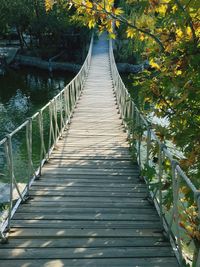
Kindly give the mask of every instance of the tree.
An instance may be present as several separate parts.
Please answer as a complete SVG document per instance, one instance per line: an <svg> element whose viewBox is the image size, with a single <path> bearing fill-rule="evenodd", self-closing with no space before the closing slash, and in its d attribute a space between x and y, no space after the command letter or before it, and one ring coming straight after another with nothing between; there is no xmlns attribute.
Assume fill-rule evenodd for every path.
<svg viewBox="0 0 200 267"><path fill-rule="evenodd" d="M25 42L23 38L23 34L27 29L29 25L32 14L33 5L31 0L2 0L0 4L1 14L1 23L3 20L3 26L4 29L8 27L10 27L16 29L20 43L21 48L23 49Z"/></svg>

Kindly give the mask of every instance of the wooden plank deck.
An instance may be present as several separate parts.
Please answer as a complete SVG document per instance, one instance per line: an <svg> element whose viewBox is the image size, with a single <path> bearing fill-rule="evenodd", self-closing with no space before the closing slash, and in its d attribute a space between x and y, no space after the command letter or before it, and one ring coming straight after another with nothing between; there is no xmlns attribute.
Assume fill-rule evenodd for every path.
<svg viewBox="0 0 200 267"><path fill-rule="evenodd" d="M102 37L94 47L91 68L85 86L84 92L78 104L69 129L54 151L49 162L44 167L41 179L35 182L31 189L31 198L27 203L20 206L12 221L12 227L8 243L0 246L0 266L15 267L37 267L44 266L53 267L72 266L87 267L108 267L161 266L172 267L179 266L169 243L162 235L162 227L155 209L147 200L147 188L138 178L139 171L137 165L131 162L126 137L118 115L112 88L108 55L108 42Z"/></svg>

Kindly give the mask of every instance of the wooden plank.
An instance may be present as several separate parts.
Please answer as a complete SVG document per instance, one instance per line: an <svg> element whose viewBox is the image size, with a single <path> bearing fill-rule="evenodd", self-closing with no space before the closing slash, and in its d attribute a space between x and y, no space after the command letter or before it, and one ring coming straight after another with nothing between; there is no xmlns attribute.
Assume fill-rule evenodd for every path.
<svg viewBox="0 0 200 267"><path fill-rule="evenodd" d="M28 247L37 248L63 248L72 247L70 248L79 247L85 248L88 247L145 247L170 247L169 242L167 242L163 238L157 237L114 237L116 238L110 237L88 237L90 238L85 237L79 238L80 237L68 238L58 238L54 239L48 238L36 238L32 237L31 239L27 238L13 238L9 237L10 242L4 245L0 244L0 249L9 248L15 248L13 247L24 248Z"/></svg>
<svg viewBox="0 0 200 267"><path fill-rule="evenodd" d="M86 220L42 220L44 219L38 220L21 220L17 219L12 221L12 226L16 228L48 228L53 229L51 228L66 229L64 228L70 229L75 228L73 229L78 229L82 228L87 229L106 229L110 228L125 229L156 229L160 230L162 229L161 224L160 222L150 221L142 221L144 222L136 221L115 221L109 220L105 221L91 220L92 221Z"/></svg>
<svg viewBox="0 0 200 267"><path fill-rule="evenodd" d="M131 167L131 164L124 165L118 164L118 166L108 165L110 164L99 165L91 163L91 165L89 162L84 164L79 164L77 161L77 164L70 164L63 162L62 163L61 159L59 163L53 162L55 163L48 162L50 163L45 164L43 168L47 169L50 168L68 168L72 169L73 168L74 170L79 169L87 169L102 170L102 169L105 171L109 170L113 171L113 167L115 170L115 171L122 170L124 169L127 173L127 171L132 171L133 167L133 164Z"/></svg>
<svg viewBox="0 0 200 267"><path fill-rule="evenodd" d="M137 180L139 184L140 182L138 178L138 175L130 176L117 176L101 175L97 175L96 177L93 175L84 175L78 174L80 175L73 174L75 175L69 174L48 174L42 173L42 176L39 177L37 181L39 182L43 182L51 184L51 182L60 183L66 182L67 183L71 183L82 182L87 184L88 183L100 184L105 183L109 183L117 185L127 184L131 186L134 186L137 182Z"/></svg>
<svg viewBox="0 0 200 267"><path fill-rule="evenodd" d="M147 193L141 192L133 192L135 193L129 192L114 192L110 191L106 192L97 192L91 191L93 192L78 191L64 192L63 190L57 191L52 190L46 191L41 189L39 190L34 190L33 186L30 190L30 195L33 196L56 196L75 197L82 197L90 195L88 196L92 197L118 197L118 201L120 201L120 198L126 198L130 197L135 198L144 198L148 196Z"/></svg>
<svg viewBox="0 0 200 267"><path fill-rule="evenodd" d="M63 208L57 207L48 208L44 207L39 207L21 206L18 210L18 214L23 213L33 213L50 214L54 213L55 214L64 213L69 215L73 215L74 214L82 216L82 214L94 214L95 216L99 214L107 214L112 215L112 216L116 214L122 216L123 214L134 215L139 213L141 214L150 215L154 214L155 216L156 212L154 209L148 208L140 209L142 208L105 208L83 207L79 208L75 207L61 207Z"/></svg>
<svg viewBox="0 0 200 267"><path fill-rule="evenodd" d="M129 153L129 157L122 158L124 157L116 158L112 157L108 158L107 159L106 154L99 157L100 156L92 157L86 157L88 156L81 157L81 155L80 154L78 158L76 157L69 157L64 155L66 154L61 155L61 153L59 152L61 156L58 156L58 154L52 154L51 157L45 164L50 164L48 163L56 164L61 163L72 164L75 168L77 164L78 165L84 165L91 164L99 166L109 166L117 167L118 165L123 166L134 168L134 169L139 171L139 169L138 165L136 161L131 160L130 154ZM89 148L88 150L87 148L86 152L90 152ZM74 148L74 152L76 153L76 151Z"/></svg>
<svg viewBox="0 0 200 267"><path fill-rule="evenodd" d="M119 203L117 202L126 203L134 203L145 201L147 201L146 198L142 198L126 197L111 197L101 196L103 197L97 196L89 196L91 195L85 196L74 196L70 197L64 196L57 195L59 196L45 196L39 195L41 196L31 196L31 199L32 197L34 201L46 201L44 202L53 201L72 202L88 202L111 203Z"/></svg>
<svg viewBox="0 0 200 267"><path fill-rule="evenodd" d="M94 175L89 175L73 174L65 174L61 173L55 174L48 174L42 173L42 177L41 175L38 179L38 181L50 182L52 181L53 182L57 181L58 183L61 182L79 182L84 181L82 182L99 183L105 183L109 181L111 183L119 184L127 183L131 185L129 186L136 184L136 182L140 183L140 181L138 181L138 175L126 176L123 175L118 177L119 176L112 175L114 176L108 175L97 175L94 179Z"/></svg>
<svg viewBox="0 0 200 267"><path fill-rule="evenodd" d="M101 156L101 160L103 155L103 159L106 159L106 157L110 156L110 159L114 160L115 159L123 159L123 157L127 158L130 160L131 159L130 154L127 150L127 149L123 151L117 150L112 150L108 148L105 147L105 148L99 146L97 147L92 146L88 147L87 146L85 147L69 146L69 144L63 151L59 151L60 148L57 144L56 149L58 150L54 150L52 156L56 155L60 157L64 156L66 157L71 155L72 154L77 157L77 156L81 157L79 156L86 157L84 156L96 157Z"/></svg>
<svg viewBox="0 0 200 267"><path fill-rule="evenodd" d="M125 188L121 187L116 187L115 189L114 185L111 190L111 188L106 186L106 182L103 186L94 185L96 186L85 186L87 185L81 186L79 185L75 186L71 184L71 186L61 185L57 185L51 186L47 183L48 184L43 186L39 185L33 185L32 188L34 190L54 191L71 192L77 192L75 191L81 192L83 191L89 193L90 191L95 192L100 192L104 191L105 192L110 192L112 189L112 193L122 192L127 193L132 193L130 192L139 193L147 193L147 188L143 187L138 188L138 186L132 187L130 186Z"/></svg>
<svg viewBox="0 0 200 267"><path fill-rule="evenodd" d="M24 206L28 205L30 207L34 206L39 207L65 207L81 207L79 208L85 207L104 208L136 208L143 209L151 207L152 209L152 204L150 204L147 200L139 199L133 199L133 201L129 202L108 202L90 201L73 201L73 197L71 202L70 200L66 201L61 200L51 201L46 201L46 196L43 200L37 201L37 198L33 198L32 200L29 200L23 204Z"/></svg>
<svg viewBox="0 0 200 267"><path fill-rule="evenodd" d="M121 170L115 169L95 169L83 168L79 167L75 168L69 168L65 167L61 168L54 168L53 166L51 167L45 168L45 165L42 172L48 174L46 173L56 174L60 173L61 174L65 174L67 173L68 175L73 174L85 174L92 175L90 174L97 176L95 175L100 175L105 174L114 175L118 176L128 174L126 175L138 174L138 170L130 169Z"/></svg>
<svg viewBox="0 0 200 267"><path fill-rule="evenodd" d="M23 249L25 248L6 249L0 250L0 259L12 259L13 257L16 259L59 259L64 259L95 258L120 258L141 257L145 258L150 257L153 255L157 257L174 257L174 254L171 248L165 247L160 247L159 249L150 247L140 247L142 248L136 247L133 248L129 247L121 247L123 248L117 247L113 248L105 247L107 248L101 247L103 248L62 248L62 250L59 248L53 248L53 252L51 248L29 248Z"/></svg>
<svg viewBox="0 0 200 267"><path fill-rule="evenodd" d="M138 184L137 185L136 180L134 184L132 180L125 183L123 180L121 182L114 180L115 181L110 181L108 182L105 178L103 181L103 179L99 181L99 179L73 179L69 180L64 178L65 179L49 179L41 178L40 180L36 180L38 181L31 186L36 187L40 186L45 188L48 184L48 187L54 186L53 187L59 186L67 188L78 187L83 188L81 187L88 188L93 188L97 187L101 189L109 190L114 189L112 190L123 189L146 189L146 184Z"/></svg>
<svg viewBox="0 0 200 267"><path fill-rule="evenodd" d="M120 160L122 159L116 160L112 160L114 159L108 160L103 159L99 160L92 159L90 160L82 159L77 161L76 159L70 159L64 158L59 159L53 158L51 157L48 162L48 164L52 164L57 163L55 164L61 163L72 164L72 166L76 166L77 165L81 166L84 165L91 164L99 166L113 166L117 167L118 165L123 166L129 166L133 168L134 167L138 168L138 166L136 162L132 162L129 160Z"/></svg>
<svg viewBox="0 0 200 267"><path fill-rule="evenodd" d="M90 145L88 146L87 144L83 145L84 144L77 145L79 144L72 145L68 143L63 147L64 146L59 145L57 142L56 149L55 151L52 152L56 152L56 150L60 149L63 149L62 153L63 152L67 152L71 150L73 151L79 149L79 152L85 152L80 150L84 148L86 151L92 152L92 151L96 152L98 151L99 153L102 152L106 154L107 153L113 153L121 155L125 154L126 155L130 155L129 151L128 150L128 146L124 145L119 146L106 144L108 145L100 144L96 144Z"/></svg>
<svg viewBox="0 0 200 267"><path fill-rule="evenodd" d="M120 138L121 136L121 134L117 135L112 131L109 132L107 129L105 133L105 130L100 131L96 129L90 130L73 130L70 128L67 133L68 135L72 135L74 139L77 138L87 138L85 137L91 138L95 136L96 136L98 140L98 138L112 138L110 137L116 138ZM123 136L126 141L126 138L123 134Z"/></svg>
<svg viewBox="0 0 200 267"><path fill-rule="evenodd" d="M112 154L108 155L108 154L106 155L102 153L102 154L100 153L98 154L93 151L94 152L90 153L89 152L85 154L81 153L64 153L59 152L55 153L55 152L51 155L51 159L56 159L60 160L64 159L73 160L107 160L108 162L111 160L119 160L117 159L124 160L131 160L131 156L127 154L128 155L115 155L117 154L110 155Z"/></svg>
<svg viewBox="0 0 200 267"><path fill-rule="evenodd" d="M159 257L153 256L155 257L147 258L138 258L134 257L126 258L98 259L100 258L92 259L74 259L70 260L62 259L46 259L42 260L40 259L32 260L26 259L28 260L18 260L14 258L10 260L6 260L6 266L13 267L39 267L37 266L44 267L61 267L65 266L74 267L134 267L138 266L147 267L180 267L177 262L175 258L167 257ZM0 260L0 266L2 261L4 265L4 261Z"/></svg>
<svg viewBox="0 0 200 267"><path fill-rule="evenodd" d="M26 237L26 238L30 237L30 238L34 236L34 238L51 237L72 237L70 238L79 237L141 237L139 236L148 237L157 237L161 238L162 236L162 232L157 229L103 229L82 229L82 228L77 231L77 229L61 229L63 228L57 229L44 229L30 228L32 229L26 228L16 228L12 227L10 234L10 237L22 238Z"/></svg>
<svg viewBox="0 0 200 267"><path fill-rule="evenodd" d="M122 135L111 136L105 135L88 135L90 136L85 135L81 135L81 141L79 138L80 134L79 136L75 136L71 134L69 136L68 134L65 138L61 139L60 143L62 144L66 142L70 142L83 143L86 141L88 141L88 143L96 142L100 141L105 143L105 145L108 141L108 143L113 142L126 142L127 138L126 136Z"/></svg>
<svg viewBox="0 0 200 267"><path fill-rule="evenodd" d="M58 220L98 220L112 220L125 221L129 220L146 221L158 221L158 215L156 214L111 214L107 213L103 214L99 213L93 214L81 213L83 214L66 214L60 213L56 214L52 213L48 214L47 213L41 214L40 212L36 213L22 213L17 212L14 216L13 218L22 220L23 219L27 220L31 219L40 220L38 219L51 220L53 219Z"/></svg>

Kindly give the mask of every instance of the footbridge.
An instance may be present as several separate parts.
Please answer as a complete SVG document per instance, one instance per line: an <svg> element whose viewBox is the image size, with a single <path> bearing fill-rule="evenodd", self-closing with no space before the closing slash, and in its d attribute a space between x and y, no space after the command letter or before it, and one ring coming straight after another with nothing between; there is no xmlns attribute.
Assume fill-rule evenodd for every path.
<svg viewBox="0 0 200 267"><path fill-rule="evenodd" d="M112 42L104 35L96 42L91 41L88 55L84 64L78 75L56 96L43 108L0 142L1 155L4 163L1 172L5 172L9 180L9 186L8 199L2 212L1 227L0 266L15 267L37 267L42 266L55 267L72 266L87 267L132 267L136 266L157 267L172 267L183 266L184 251L183 244L183 234L180 227L179 218L181 197L180 184L184 184L195 196L195 203L199 208L199 192L180 168L179 164L174 160L166 146L162 144L153 131L150 125L140 113L131 98L118 73L113 55ZM13 141L17 134L25 141L25 150L27 154L24 165L24 170L27 179L19 183L20 178L17 171L17 163ZM169 210L165 206L166 186L163 166L165 161L169 162L171 179L171 185L167 188L171 191L172 201ZM154 168L154 178L148 179L144 168ZM157 164L153 161L152 146L157 147ZM38 158L35 157L36 145L40 147Z"/></svg>

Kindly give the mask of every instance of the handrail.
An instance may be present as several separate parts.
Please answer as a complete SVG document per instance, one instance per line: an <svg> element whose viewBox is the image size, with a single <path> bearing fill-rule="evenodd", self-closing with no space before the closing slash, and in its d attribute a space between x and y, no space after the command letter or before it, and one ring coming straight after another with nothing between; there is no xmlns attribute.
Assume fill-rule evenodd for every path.
<svg viewBox="0 0 200 267"><path fill-rule="evenodd" d="M181 229L179 220L182 209L180 208L181 198L183 198L183 193L181 190L181 186L182 182L193 194L194 200L196 204L199 218L200 218L200 190L198 190L181 168L178 162L173 157L166 146L166 145L161 142L153 130L150 124L139 111L131 97L118 72L113 53L112 40L110 40L109 50L110 64L115 94L120 114L127 133L133 146L135 144L137 152L137 159L139 164L140 170L144 172L145 168L154 167L156 173L153 181L149 181L148 177L144 177L149 187L151 195L155 204L166 232L167 232L173 245L180 264L182 265L184 259L183 242L184 237ZM163 178L165 171L163 166L167 159L170 163L171 175L172 199L173 197L171 208L168 213L164 205L164 198L166 194L165 190L163 189L165 185L166 179ZM155 166L150 159L153 144L158 147L157 152L158 166ZM200 253L199 248L197 248L196 267L200 267ZM140 129L138 135L138 140L135 139L135 134L137 126ZM144 149L146 146L146 154L144 157Z"/></svg>
<svg viewBox="0 0 200 267"><path fill-rule="evenodd" d="M25 201L29 196L29 189L34 180L41 175L42 167L49 157L58 140L62 135L67 126L70 122L71 117L77 102L82 92L84 85L84 83L88 73L91 61L93 42L93 36L92 36L89 48L88 54L82 67L79 72L66 87L62 90L50 101L36 113L3 139L0 142L0 148L3 152L2 159L7 170L10 182L10 187L8 208L6 217L0 225L0 238L3 242L7 242L7 238L10 228L11 219L20 203ZM27 161L26 167L28 171L28 181L24 190L20 190L17 181L14 158L13 139L18 134L22 134L26 141ZM40 144L40 164L35 167L33 156L33 143L34 139L33 134L34 126L38 133L39 137L38 141ZM16 189L18 197L16 203L14 199L14 189ZM45 116L49 122L49 126L45 128Z"/></svg>

